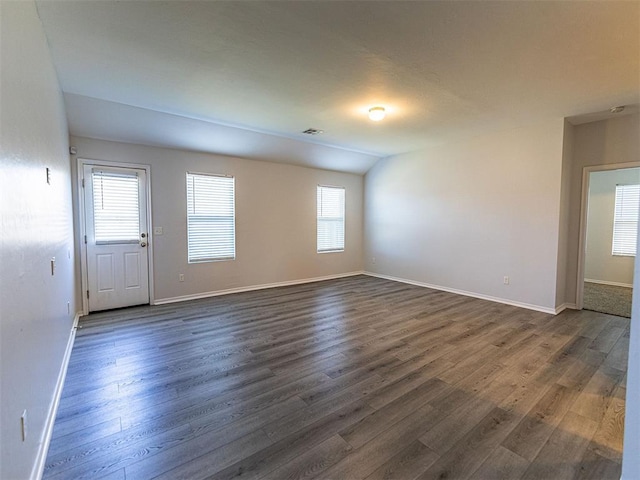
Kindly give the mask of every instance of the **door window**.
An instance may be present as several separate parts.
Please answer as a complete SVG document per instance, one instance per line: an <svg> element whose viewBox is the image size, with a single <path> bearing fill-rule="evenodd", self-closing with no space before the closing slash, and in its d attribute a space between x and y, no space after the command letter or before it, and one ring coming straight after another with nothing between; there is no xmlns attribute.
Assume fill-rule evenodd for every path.
<svg viewBox="0 0 640 480"><path fill-rule="evenodd" d="M96 244L123 243L138 243L140 236L139 180L136 173L130 174L124 174L94 170L92 174L95 240Z"/></svg>

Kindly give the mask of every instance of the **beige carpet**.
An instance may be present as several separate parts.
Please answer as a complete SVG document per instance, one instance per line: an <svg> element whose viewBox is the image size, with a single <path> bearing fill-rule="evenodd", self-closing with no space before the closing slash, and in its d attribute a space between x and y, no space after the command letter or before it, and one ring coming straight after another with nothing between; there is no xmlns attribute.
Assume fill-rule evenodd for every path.
<svg viewBox="0 0 640 480"><path fill-rule="evenodd" d="M631 318L631 311L632 295L633 289L624 287L605 285L588 282L584 282L584 289L583 308L589 310L624 317Z"/></svg>

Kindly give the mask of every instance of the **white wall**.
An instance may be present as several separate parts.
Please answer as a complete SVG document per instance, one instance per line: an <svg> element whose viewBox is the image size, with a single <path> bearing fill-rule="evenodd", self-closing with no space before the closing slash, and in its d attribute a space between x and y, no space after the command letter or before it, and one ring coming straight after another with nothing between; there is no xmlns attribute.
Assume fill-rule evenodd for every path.
<svg viewBox="0 0 640 480"><path fill-rule="evenodd" d="M640 115L634 114L620 116L605 120L574 126L574 134L570 196L570 210L567 240L566 286L565 293L565 299L559 299L559 303L576 303L576 296L578 277L578 262L583 169L587 166L605 165L640 161Z"/></svg>
<svg viewBox="0 0 640 480"><path fill-rule="evenodd" d="M72 137L70 142L79 149L77 157L108 161L146 164L151 166L151 182L153 227L163 227L163 235L153 237L155 301L229 289L343 274L362 270L362 244L363 176L282 164L138 145ZM236 182L236 261L187 264L185 175L187 171L235 175ZM346 248L344 253L316 254L316 188L317 184L346 186ZM185 273L185 282L178 282L179 273Z"/></svg>
<svg viewBox="0 0 640 480"><path fill-rule="evenodd" d="M586 243L585 266L585 279L601 282L616 283L631 286L633 279L634 257L612 255L613 223L615 200L615 189L617 184L640 184L640 168L624 169L593 172L590 175Z"/></svg>
<svg viewBox="0 0 640 480"><path fill-rule="evenodd" d="M571 179L573 163L574 133L574 127L565 119L564 124L562 155L561 186L559 227L558 242L558 251L556 281L556 308L561 309L564 307L575 306L566 302L566 269L568 252L569 230L571 209Z"/></svg>
<svg viewBox="0 0 640 480"><path fill-rule="evenodd" d="M38 16L33 2L3 2L0 7L1 52L0 94L1 138L0 163L1 220L0 281L1 392L0 411L0 479L28 479L38 460L43 460L42 439L71 330L76 309L74 298L74 275L71 189L66 119L61 94ZM21 438L20 416L27 409L27 437L24 443ZM56 258L55 276L51 276L50 263L52 257ZM46 167L51 168L51 185L46 183Z"/></svg>
<svg viewBox="0 0 640 480"><path fill-rule="evenodd" d="M631 325L626 391L624 440L623 445L622 480L637 480L640 476L640 429L640 382L640 295L634 294L632 302ZM636 256L634 278L634 292L640 292L640 256ZM640 227L639 229L638 239L640 242Z"/></svg>
<svg viewBox="0 0 640 480"><path fill-rule="evenodd" d="M371 272L490 297L545 310L553 310L556 305L556 281L560 216L563 119L554 119L542 124L492 133L390 158L376 164L365 176L365 268ZM503 285L503 276L510 276L510 285Z"/></svg>

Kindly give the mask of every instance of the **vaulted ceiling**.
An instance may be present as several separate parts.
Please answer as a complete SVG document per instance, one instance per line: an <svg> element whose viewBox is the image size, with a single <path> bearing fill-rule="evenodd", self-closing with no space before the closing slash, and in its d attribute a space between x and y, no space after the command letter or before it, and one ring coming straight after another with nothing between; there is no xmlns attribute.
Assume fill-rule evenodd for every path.
<svg viewBox="0 0 640 480"><path fill-rule="evenodd" d="M378 159L489 129L509 128L554 117L591 118L617 105L628 105L632 112L640 102L640 2L436 1L287 1L271 2L201 1L145 2L41 0L37 5L65 97L71 133L76 135L204 151L363 173ZM383 122L371 122L366 115L369 106L384 105L389 113ZM300 132L310 127L325 131L312 138Z"/></svg>

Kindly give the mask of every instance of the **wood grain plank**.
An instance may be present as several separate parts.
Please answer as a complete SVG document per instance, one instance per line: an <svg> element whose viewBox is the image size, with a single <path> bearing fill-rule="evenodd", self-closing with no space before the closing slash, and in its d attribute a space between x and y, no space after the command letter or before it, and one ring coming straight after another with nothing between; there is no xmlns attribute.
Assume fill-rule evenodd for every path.
<svg viewBox="0 0 640 480"><path fill-rule="evenodd" d="M593 375L571 408L571 410L580 415L600 423L602 420L612 398L612 393L622 379L624 374L619 370L602 365Z"/></svg>
<svg viewBox="0 0 640 480"><path fill-rule="evenodd" d="M378 409L375 412L356 423L341 431L340 434L349 444L356 448L361 446L374 438L374 437L423 406L432 398L449 388L447 384L437 379L430 379L420 385L407 394L402 396ZM370 399L368 404L371 405Z"/></svg>
<svg viewBox="0 0 640 480"><path fill-rule="evenodd" d="M508 412L499 408L494 408L490 413L480 420L473 429L466 434L435 463L417 478L424 480L436 478L468 478L480 467L508 434L520 418L512 412Z"/></svg>
<svg viewBox="0 0 640 480"><path fill-rule="evenodd" d="M300 480L314 478L339 461L347 455L352 450L352 446L347 443L339 435L335 435L313 447L293 460L259 478L265 480Z"/></svg>
<svg viewBox="0 0 640 480"><path fill-rule="evenodd" d="M611 459L600 456L594 451L589 448L581 461L578 468L575 470L574 479L587 480L619 480L621 477L621 465Z"/></svg>
<svg viewBox="0 0 640 480"><path fill-rule="evenodd" d="M411 444L422 434L438 421L438 412L429 406L425 405L383 431L368 442L358 448L353 450L349 455L322 474L327 478L346 479L362 479L374 472L379 467Z"/></svg>
<svg viewBox="0 0 640 480"><path fill-rule="evenodd" d="M562 385L554 384L549 388L545 394L532 408L505 440L502 445L516 454L530 462L535 458L579 394Z"/></svg>
<svg viewBox="0 0 640 480"><path fill-rule="evenodd" d="M530 462L502 446L498 446L481 465L469 478L475 480L510 480L519 479L524 473L530 464Z"/></svg>
<svg viewBox="0 0 640 480"><path fill-rule="evenodd" d="M334 435L344 428L374 412L372 408L361 402L356 402L348 406L324 417L320 420L301 430L280 440L272 445L244 458L230 466L211 475L212 467L208 461L205 470L208 474L207 478L219 480L239 478L248 479L254 479L292 461L311 448ZM194 472L194 465L188 464L189 478L199 477L203 469L199 468ZM175 478L175 471L171 471L166 478Z"/></svg>
<svg viewBox="0 0 640 480"><path fill-rule="evenodd" d="M569 411L560 423L524 474L521 480L536 480L542 478L552 478L560 480L574 478L581 469L581 460L597 427L596 422Z"/></svg>
<svg viewBox="0 0 640 480"><path fill-rule="evenodd" d="M450 410L448 414L441 415L441 420L420 437L420 441L437 453L441 455L448 451L463 437L471 430L477 426L479 422L495 408L494 404L479 396L467 395L467 400L455 408Z"/></svg>
<svg viewBox="0 0 640 480"><path fill-rule="evenodd" d="M588 448L600 456L620 464L622 456L624 430L626 390L623 386L619 385L614 392L606 412L600 423L591 443Z"/></svg>
<svg viewBox="0 0 640 480"><path fill-rule="evenodd" d="M445 475L456 478L556 476L547 466L561 461L560 476L619 476L629 333L629 320L587 311L566 311L556 316L367 276L352 277L158 306L143 306L83 316L76 337L43 478L190 478L340 478L429 478ZM585 426L573 425L584 418Z"/></svg>
<svg viewBox="0 0 640 480"><path fill-rule="evenodd" d="M384 463L377 469L365 478L368 480L392 480L396 479L409 480L413 480L420 472L424 471L432 465L440 456L431 450L419 441L414 441L406 448Z"/></svg>
<svg viewBox="0 0 640 480"><path fill-rule="evenodd" d="M248 455L261 451L271 445L271 442L262 431L258 430L212 450L207 447L202 448L198 443L194 445L183 444L201 455L195 458L178 456L169 457L166 466L151 462L137 463L126 468L127 477L134 478L179 479L188 480L198 478L204 478L208 475L219 471L230 465L240 461ZM171 465L179 465L171 470L165 470Z"/></svg>

